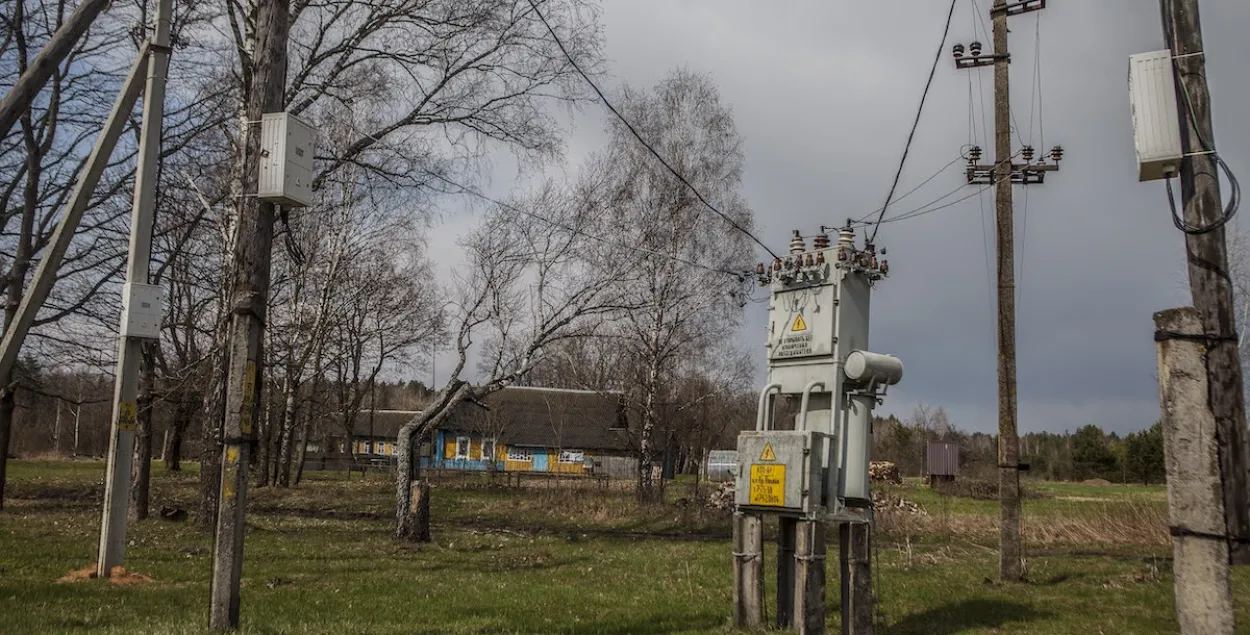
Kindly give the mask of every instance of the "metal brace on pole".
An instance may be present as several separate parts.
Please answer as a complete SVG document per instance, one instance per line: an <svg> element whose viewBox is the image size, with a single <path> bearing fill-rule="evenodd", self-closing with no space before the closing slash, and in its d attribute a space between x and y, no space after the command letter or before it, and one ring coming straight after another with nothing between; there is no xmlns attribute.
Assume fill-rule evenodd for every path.
<svg viewBox="0 0 1250 635"><path fill-rule="evenodd" d="M147 72L150 43L144 42L110 114L96 141L86 163L86 168L80 177L68 202L61 211L61 219L53 233L48 249L39 262L30 287L23 296L16 315L0 344L0 376L6 376L13 369L25 338L56 279L56 275L83 215L136 102L142 86L139 80Z"/></svg>

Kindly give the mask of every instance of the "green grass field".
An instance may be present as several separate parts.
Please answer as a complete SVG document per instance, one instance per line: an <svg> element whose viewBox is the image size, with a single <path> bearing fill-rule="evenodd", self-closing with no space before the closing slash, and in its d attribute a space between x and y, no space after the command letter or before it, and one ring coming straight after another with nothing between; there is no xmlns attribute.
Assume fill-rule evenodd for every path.
<svg viewBox="0 0 1250 635"><path fill-rule="evenodd" d="M670 488L671 504L640 509L625 492L562 488L505 490L437 483L433 492L435 543L409 546L390 539L392 484L382 478L313 473L313 479L294 490L251 489L242 599L243 633L527 633L600 633L604 634L729 633L731 560L725 514L702 514L676 501L689 495L684 484ZM996 507L991 501L944 497L911 483L891 490L925 507L926 517L882 514L877 550L882 633L924 635L967 633L1174 634L1170 553L1160 521L1166 514L1163 488L1036 484L1045 497L1025 501L1028 583L997 584ZM212 541L192 524L152 519L130 526L126 568L152 579L127 586L98 581L57 582L63 575L94 563L103 485L102 462L11 462L9 496L0 520L0 622L1 633L205 633ZM168 474L154 467L153 510L171 503L195 511L195 473ZM1250 632L1250 570L1241 569L1234 579L1241 633ZM830 554L829 632L839 632L836 551Z"/></svg>

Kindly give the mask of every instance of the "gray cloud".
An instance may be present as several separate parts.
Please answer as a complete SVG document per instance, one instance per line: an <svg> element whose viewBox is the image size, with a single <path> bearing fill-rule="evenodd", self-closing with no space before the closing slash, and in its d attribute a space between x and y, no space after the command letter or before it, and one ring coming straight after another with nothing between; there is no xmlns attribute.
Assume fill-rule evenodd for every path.
<svg viewBox="0 0 1250 635"><path fill-rule="evenodd" d="M1016 189L1019 292L1018 327L1020 417L1022 430L1060 430L1093 422L1121 432L1146 426L1158 418L1151 312L1190 302L1184 281L1183 238L1170 224L1162 183L1137 183L1126 88L1127 56L1164 47L1157 3L1147 0L1054 1L1041 13L1011 18L1013 105L1020 135L1029 140L1035 28L1040 27L1045 143L1067 147L1063 169L1038 187ZM734 113L748 153L745 191L766 242L782 250L792 228L813 234L818 226L864 215L882 204L941 33L946 3L902 0L856 3L695 0L607 1L603 14L610 81L651 85L677 65L713 75ZM961 428L992 431L996 407L995 334L986 261L993 201L987 194L934 213L882 227L878 243L889 247L892 278L880 284L873 306L873 348L903 357L907 375L884 409L906 415L915 404L944 405ZM1242 32L1250 22L1250 5L1240 0L1204 0L1202 7L1218 144L1232 168L1250 176L1250 128L1239 113L1250 94L1242 61L1250 58L1250 41ZM955 157L969 138L970 83L978 141L992 154L981 130L981 103L991 104L992 73L956 70L945 52L899 190L905 192ZM602 143L603 110L592 106L572 120L567 171ZM963 176L956 166L896 206L889 213L906 211L958 188ZM960 0L948 44L987 39L975 23L971 0ZM762 377L764 307L750 305L741 338L760 352ZM432 252L451 262L450 237L468 225L456 217L432 237ZM494 190L507 191L516 168L503 160L494 173ZM1041 148L1041 130L1034 122L1031 141ZM952 200L976 191L966 186Z"/></svg>

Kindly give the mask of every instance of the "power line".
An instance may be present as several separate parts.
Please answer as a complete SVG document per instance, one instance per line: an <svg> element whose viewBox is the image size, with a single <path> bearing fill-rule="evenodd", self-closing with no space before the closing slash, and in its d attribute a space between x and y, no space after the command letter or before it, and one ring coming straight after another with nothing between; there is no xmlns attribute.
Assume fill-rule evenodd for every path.
<svg viewBox="0 0 1250 635"><path fill-rule="evenodd" d="M528 0L534 12L547 29L555 43L575 70L593 90L604 105L655 158L677 179L694 194L701 203L728 223L736 230L746 235L775 259L779 258L766 244L732 218L717 208L710 202L684 177L665 160L663 156L650 145L635 128L613 105L596 83L582 70L539 8L535 0Z"/></svg>
<svg viewBox="0 0 1250 635"><path fill-rule="evenodd" d="M523 215L564 231L596 241L606 245L658 256L707 271L732 276L741 280L748 276L746 271L733 271L726 269L720 269L688 260L675 255L634 245L613 241L607 239L545 217L491 197L474 188L460 184L439 174L430 172L431 176L447 184L461 192L481 199L508 211Z"/></svg>
<svg viewBox="0 0 1250 635"><path fill-rule="evenodd" d="M895 203L901 201L920 189L935 179L942 174L953 165L961 160L966 158L961 154L953 159L948 163L940 168L930 176L907 192L895 199ZM866 219L883 211L885 208L877 208L859 218L855 222L859 224L865 224Z"/></svg>
<svg viewBox="0 0 1250 635"><path fill-rule="evenodd" d="M908 154L922 115L924 106L939 62L944 52L957 0L952 0L949 9L942 37L923 91L919 106L892 184L880 213L872 234L868 241L870 243L874 242L882 220L894 194L906 162Z"/></svg>
<svg viewBox="0 0 1250 635"><path fill-rule="evenodd" d="M937 211L951 207L980 194L990 189L993 185L987 185L968 195L946 204L928 209L921 208L899 215L882 220L877 224L883 224L907 220L928 214Z"/></svg>

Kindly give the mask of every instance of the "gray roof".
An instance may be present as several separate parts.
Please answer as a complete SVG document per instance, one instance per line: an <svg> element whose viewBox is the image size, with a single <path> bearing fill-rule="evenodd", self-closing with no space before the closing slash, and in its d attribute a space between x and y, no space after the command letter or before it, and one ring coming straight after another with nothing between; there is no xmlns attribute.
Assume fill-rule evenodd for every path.
<svg viewBox="0 0 1250 635"><path fill-rule="evenodd" d="M463 402L439 428L446 431L479 434L495 437L501 442L513 445L559 448L625 451L632 447L626 427L628 418L619 394L580 390L521 387L512 386L492 393L478 402ZM381 437L394 437L402 425L421 412L380 410L373 413L373 435ZM369 435L370 410L363 410L357 416L354 428L355 436Z"/></svg>

